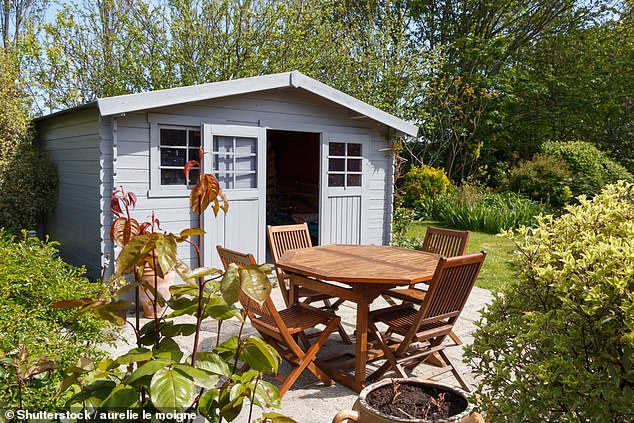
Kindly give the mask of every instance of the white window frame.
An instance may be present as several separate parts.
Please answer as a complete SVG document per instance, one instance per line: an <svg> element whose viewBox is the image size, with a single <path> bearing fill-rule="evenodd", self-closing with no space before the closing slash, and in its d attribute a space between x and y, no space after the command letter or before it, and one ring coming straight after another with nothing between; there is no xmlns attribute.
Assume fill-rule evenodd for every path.
<svg viewBox="0 0 634 423"><path fill-rule="evenodd" d="M200 130L201 136L201 146L203 142L203 121L199 118L164 114L148 113L148 122L150 126L150 149L149 153L150 157L149 163L150 167L149 171L150 181L148 193L148 198L177 197L189 197L191 190L194 185L161 185L160 168L160 128L189 129L196 129Z"/></svg>
<svg viewBox="0 0 634 423"><path fill-rule="evenodd" d="M331 140L328 142L327 169L328 179L327 177L328 188L342 188L344 189L359 188L363 186L364 179L363 164L363 155L366 147L364 143L353 140ZM343 144L344 146L344 155L330 155L330 144L334 143ZM344 170L340 171L330 170L330 159L340 159L344 160ZM329 183L329 175L343 175L343 186L331 186ZM361 152L360 156L352 156L348 155L348 144L355 144L360 146ZM358 160L360 165L360 171L352 171L348 170L348 159ZM348 185L348 175L360 175L360 185Z"/></svg>

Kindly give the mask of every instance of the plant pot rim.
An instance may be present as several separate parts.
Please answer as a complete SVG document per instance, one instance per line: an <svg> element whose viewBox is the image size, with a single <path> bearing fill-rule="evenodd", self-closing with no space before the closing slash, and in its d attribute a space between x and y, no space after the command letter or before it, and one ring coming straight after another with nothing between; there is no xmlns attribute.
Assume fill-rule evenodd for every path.
<svg viewBox="0 0 634 423"><path fill-rule="evenodd" d="M383 419L390 419L395 422L397 418L399 422L413 423L423 423L444 422L448 423L455 422L459 422L464 418L468 416L472 413L474 407L468 400L468 393L460 388L434 381L429 379L417 378L412 377L410 378L387 378L371 384L364 388L360 393L358 399L359 403L364 407L367 412ZM465 399L467 406L465 410L455 415L440 419L416 419L400 418L380 412L371 406L366 399L367 395L378 388L387 385L391 384L398 381L400 384L421 385L433 386L453 393Z"/></svg>

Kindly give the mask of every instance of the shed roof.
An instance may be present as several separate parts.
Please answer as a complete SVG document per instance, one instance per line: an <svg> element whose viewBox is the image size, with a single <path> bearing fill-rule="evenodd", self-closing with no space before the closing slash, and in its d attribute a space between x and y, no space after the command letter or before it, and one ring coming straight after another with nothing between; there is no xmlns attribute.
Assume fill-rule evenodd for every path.
<svg viewBox="0 0 634 423"><path fill-rule="evenodd" d="M126 95L98 99L97 103L102 116L108 116L147 109L174 105L279 88L301 88L347 108L410 136L415 136L418 131L418 127L340 91L296 71L282 73L232 80Z"/></svg>

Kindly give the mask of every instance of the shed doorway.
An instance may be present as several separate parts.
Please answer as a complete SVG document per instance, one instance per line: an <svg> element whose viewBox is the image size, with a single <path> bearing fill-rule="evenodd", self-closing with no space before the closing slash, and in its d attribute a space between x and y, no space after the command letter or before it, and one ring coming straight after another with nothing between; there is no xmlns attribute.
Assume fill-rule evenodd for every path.
<svg viewBox="0 0 634 423"><path fill-rule="evenodd" d="M266 225L278 225L302 223L307 222L313 245L319 245L319 204L320 192L319 188L320 172L320 133L274 130L267 130L266 199Z"/></svg>

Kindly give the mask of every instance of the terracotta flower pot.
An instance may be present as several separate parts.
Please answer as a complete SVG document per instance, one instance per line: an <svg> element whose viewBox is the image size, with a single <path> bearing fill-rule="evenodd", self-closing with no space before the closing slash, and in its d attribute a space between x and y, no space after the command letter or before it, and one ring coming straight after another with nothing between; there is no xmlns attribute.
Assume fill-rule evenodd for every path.
<svg viewBox="0 0 634 423"><path fill-rule="evenodd" d="M473 413L473 407L468 401L464 391L450 386L434 382L435 381L410 378L403 379L385 379L367 386L366 388L361 391L357 400L351 410L344 410L338 413L331 423L355 422L360 423L428 423L432 422L437 423L485 423L481 415L477 413ZM385 414L374 408L368 403L367 398L368 394L380 387L391 384L395 381L402 385L407 384L411 384L427 386L432 386L437 389L455 394L465 400L465 407L463 411L450 417L432 420L413 418L404 418L396 417Z"/></svg>
<svg viewBox="0 0 634 423"><path fill-rule="evenodd" d="M154 307L152 303L154 298L150 289L141 289L139 295L140 304L142 305L145 318L154 318ZM171 298L171 294L169 290L174 277L174 272L171 271L164 275L164 278L157 278L157 290L163 299L167 301ZM147 264L144 269L142 277L143 281L153 286L154 284L154 270L150 267ZM162 306L158 303L156 310L159 316L162 315L166 308L166 306Z"/></svg>

